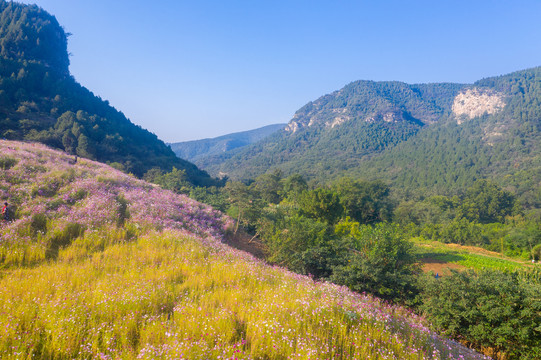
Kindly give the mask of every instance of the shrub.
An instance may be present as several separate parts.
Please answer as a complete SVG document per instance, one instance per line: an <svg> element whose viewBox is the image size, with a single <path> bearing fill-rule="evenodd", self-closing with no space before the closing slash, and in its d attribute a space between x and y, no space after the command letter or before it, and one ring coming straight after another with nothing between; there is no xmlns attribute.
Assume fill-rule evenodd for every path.
<svg viewBox="0 0 541 360"><path fill-rule="evenodd" d="M418 270L415 264L415 258L413 254L413 244L405 238L404 234L397 225L382 223L372 226L365 225L361 226L353 221L350 225L349 239L343 237L339 247L345 250L343 256L344 260L343 264L336 266L331 277L331 281L345 285L357 292L369 292L388 300L403 301L413 299L417 292L415 275ZM346 234L344 228L340 226L341 236Z"/></svg>
<svg viewBox="0 0 541 360"><path fill-rule="evenodd" d="M541 244L539 244L534 247L533 246L532 253L532 258L537 261L541 260Z"/></svg>
<svg viewBox="0 0 541 360"><path fill-rule="evenodd" d="M426 279L422 295L423 302L422 309L436 329L447 335L467 341L477 348L492 349L492 356L503 358L538 359L541 354L541 332L539 326L541 322L541 303L539 296L541 285L538 281L529 280L517 273L505 273L494 270L454 272L452 276L436 279L431 277Z"/></svg>
<svg viewBox="0 0 541 360"><path fill-rule="evenodd" d="M31 221L30 225L30 229L32 234L35 234L39 232L42 233L46 233L47 231L47 217L43 214L39 213L41 214L34 214Z"/></svg>
<svg viewBox="0 0 541 360"><path fill-rule="evenodd" d="M0 168L3 170L7 170L11 168L16 165L18 161L17 159L5 156L4 157L0 157Z"/></svg>

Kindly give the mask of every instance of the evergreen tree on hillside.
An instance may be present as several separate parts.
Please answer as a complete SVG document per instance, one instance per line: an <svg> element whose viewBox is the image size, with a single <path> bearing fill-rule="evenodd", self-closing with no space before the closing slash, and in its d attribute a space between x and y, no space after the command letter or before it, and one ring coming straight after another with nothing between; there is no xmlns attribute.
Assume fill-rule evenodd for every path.
<svg viewBox="0 0 541 360"><path fill-rule="evenodd" d="M68 69L67 35L54 17L35 5L27 5L0 0L0 105L0 137L16 140L38 141L73 154L108 163L116 163L117 167L139 176L156 166L168 173L174 168L184 171L189 182L199 186L217 185L218 182L189 162L177 158L171 149L153 134L135 125L120 112L79 84L70 75Z"/></svg>

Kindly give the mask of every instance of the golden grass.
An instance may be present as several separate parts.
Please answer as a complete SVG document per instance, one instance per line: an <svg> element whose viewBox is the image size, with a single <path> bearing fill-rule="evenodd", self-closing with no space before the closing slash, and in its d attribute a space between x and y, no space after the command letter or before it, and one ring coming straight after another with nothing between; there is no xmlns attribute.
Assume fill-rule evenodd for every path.
<svg viewBox="0 0 541 360"><path fill-rule="evenodd" d="M355 295L345 289L329 284L321 284L278 268L272 268L244 254L213 241L191 238L175 231L153 232L132 241L126 240L121 230L87 233L59 252L56 259L33 267L3 270L0 277L0 359L325 359L400 359L459 358L462 349L456 344L440 339L427 330L418 319L403 309L385 304L367 296Z"/></svg>

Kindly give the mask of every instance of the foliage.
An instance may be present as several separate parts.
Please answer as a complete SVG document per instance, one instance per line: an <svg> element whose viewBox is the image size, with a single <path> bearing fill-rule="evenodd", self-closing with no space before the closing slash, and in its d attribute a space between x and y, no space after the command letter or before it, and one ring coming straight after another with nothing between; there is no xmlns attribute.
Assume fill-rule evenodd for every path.
<svg viewBox="0 0 541 360"><path fill-rule="evenodd" d="M436 279L431 277L427 279L423 293L423 309L430 319L435 328L447 335L464 339L477 347L491 348L493 357L499 354L503 359L503 353L510 358L533 359L538 358L541 354L541 304L538 295L541 290L541 283L521 280L517 273L505 273L498 271L483 270L478 272L471 271L455 272L452 276Z"/></svg>
<svg viewBox="0 0 541 360"><path fill-rule="evenodd" d="M473 186L469 188L463 201L457 211L457 216L466 218L472 221L477 221L483 223L503 222L506 216L511 216L515 207L515 201L514 196L510 193L501 189L496 185L485 180L481 180L476 182Z"/></svg>
<svg viewBox="0 0 541 360"><path fill-rule="evenodd" d="M299 202L300 212L304 215L318 221L332 225L336 223L339 220L343 213L344 209L337 194L330 189L322 188L318 188L313 190L303 192L300 197Z"/></svg>
<svg viewBox="0 0 541 360"><path fill-rule="evenodd" d="M534 247L533 246L532 253L532 258L536 261L540 261L541 259L541 244L539 244Z"/></svg>
<svg viewBox="0 0 541 360"><path fill-rule="evenodd" d="M374 226L360 225L354 222L350 222L337 229L340 235L351 235L348 245L348 251L343 259L343 264L335 267L330 279L336 283L345 285L358 292L369 292L385 299L396 300L406 300L411 299L416 295L415 280L414 276L418 269L415 264L415 257L413 253L413 244L405 238L403 232L395 225L381 223Z"/></svg>
<svg viewBox="0 0 541 360"><path fill-rule="evenodd" d="M352 293L346 288L291 273L282 268L269 266L223 244L223 234L231 224L219 213L184 196L155 187L99 163L84 159L72 164L70 156L39 145L0 140L0 150L19 161L9 169L0 173L0 190L3 196L10 193L10 202L18 207L16 221L1 224L0 259L0 358L5 359L87 359L92 358L145 359L168 358L307 359L392 357L403 359L479 359L484 358L455 342L441 338L425 326L424 320L407 310L366 295ZM40 195L30 196L35 183L57 184L55 193L49 197ZM322 230L327 227L308 218L298 222ZM45 247L51 256L41 259L38 255ZM325 241L320 235L311 244ZM307 226L296 229L302 233Z"/></svg>
<svg viewBox="0 0 541 360"><path fill-rule="evenodd" d="M311 274L315 276L321 276L329 271L327 266L322 268L320 264L317 269L317 272L312 272L314 269L314 264L309 265L307 262L314 263L314 251L320 251L329 239L327 226L325 224L298 214L288 216L279 209L276 209L273 221L261 229L263 235L269 252L269 261L287 267L292 270L304 274ZM323 255L317 254L318 258ZM332 261L330 258L325 261Z"/></svg>
<svg viewBox="0 0 541 360"><path fill-rule="evenodd" d="M173 191L177 193L185 194L189 193L191 189L191 185L187 177L185 170L180 170L173 166L173 169L169 172L164 173L161 169L157 168L153 168L144 174L143 179L147 181L161 186L162 188Z"/></svg>
<svg viewBox="0 0 541 360"><path fill-rule="evenodd" d="M393 205L389 198L389 187L381 181L372 181L374 182L354 180L350 178L342 178L337 181L333 187L336 191L344 208L346 215L359 222L365 224L370 224L382 221L391 221Z"/></svg>
<svg viewBox="0 0 541 360"><path fill-rule="evenodd" d="M66 74L68 73L69 59L67 51L67 36L70 34L65 34L55 18L36 5L30 5L26 6L17 2L0 1L0 8L2 24L0 28L0 56L7 58L14 59L23 58L27 60L41 63L51 68L51 70ZM31 22L26 20L31 18Z"/></svg>

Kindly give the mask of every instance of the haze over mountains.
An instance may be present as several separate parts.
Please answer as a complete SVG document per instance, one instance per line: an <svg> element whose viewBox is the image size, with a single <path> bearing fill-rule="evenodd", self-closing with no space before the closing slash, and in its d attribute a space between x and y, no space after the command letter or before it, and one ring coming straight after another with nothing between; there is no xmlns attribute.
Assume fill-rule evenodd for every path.
<svg viewBox="0 0 541 360"><path fill-rule="evenodd" d="M190 161L194 161L200 158L208 156L216 155L254 143L285 127L287 124L272 124L257 129L229 134L214 138L174 143L170 144L171 148L176 154L180 158Z"/></svg>

